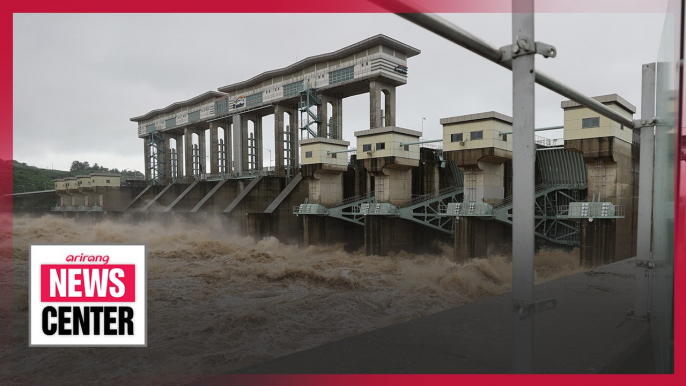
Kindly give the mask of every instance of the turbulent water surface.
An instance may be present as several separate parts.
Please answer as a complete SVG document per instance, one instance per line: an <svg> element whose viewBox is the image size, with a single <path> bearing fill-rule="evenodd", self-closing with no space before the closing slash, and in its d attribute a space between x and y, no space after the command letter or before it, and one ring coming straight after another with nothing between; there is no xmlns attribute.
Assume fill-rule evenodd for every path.
<svg viewBox="0 0 686 386"><path fill-rule="evenodd" d="M451 261L452 246L443 246L441 255L421 255L365 256L363 252L347 253L338 245L302 248L283 244L273 237L258 240L236 235L217 220L198 225L180 221L131 223L107 221L96 223L84 223L69 219L47 216L40 218L14 217L14 237L1 233L3 294L12 293L13 302L3 302L2 323L12 323L12 344L2 344L0 360L6 383L40 382L65 383L113 382L170 384L187 382L201 376L223 373L363 332L427 315L474 300L510 290L511 259L504 256L491 256L458 263ZM28 348L28 246L32 243L145 243L148 249L148 348ZM540 282L580 272L577 251L542 250L536 257L536 281Z"/></svg>

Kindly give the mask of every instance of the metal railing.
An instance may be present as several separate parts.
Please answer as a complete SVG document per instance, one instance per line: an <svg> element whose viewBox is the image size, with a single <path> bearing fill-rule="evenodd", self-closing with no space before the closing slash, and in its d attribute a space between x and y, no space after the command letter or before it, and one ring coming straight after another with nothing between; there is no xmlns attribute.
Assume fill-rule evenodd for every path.
<svg viewBox="0 0 686 386"><path fill-rule="evenodd" d="M451 203L454 205L441 203L439 206L439 213L444 214L450 216L482 216L484 217L493 215L493 207L489 205L475 205L476 203ZM451 211L449 211L449 207L455 208Z"/></svg>
<svg viewBox="0 0 686 386"><path fill-rule="evenodd" d="M436 198L447 194L457 190L458 188L455 186L450 186L439 190L436 192L416 197L405 203L398 206L398 208L403 208L415 205L425 201L431 200Z"/></svg>
<svg viewBox="0 0 686 386"><path fill-rule="evenodd" d="M590 202L586 210L579 206L561 205L557 207L557 212L559 217L584 218L591 218L600 219L604 218L625 217L626 209L624 205L618 205L608 206L598 205L601 203L595 203Z"/></svg>
<svg viewBox="0 0 686 386"><path fill-rule="evenodd" d="M51 209L52 211L63 212L74 212L78 211L80 212L84 212L103 211L103 208L99 206L95 205L96 206L56 206Z"/></svg>
<svg viewBox="0 0 686 386"><path fill-rule="evenodd" d="M301 204L293 207L293 214L299 215L302 214L309 214L322 215L326 214L326 207L316 204Z"/></svg>
<svg viewBox="0 0 686 386"><path fill-rule="evenodd" d="M553 147L560 146L565 143L563 139L551 139L544 137L539 136L535 136L534 141L537 145L545 147Z"/></svg>
<svg viewBox="0 0 686 386"><path fill-rule="evenodd" d="M330 207L332 208L341 206L349 204L355 202L367 199L370 199L375 197L375 191L374 193L373 191L368 193L352 197L347 198L339 202L329 206Z"/></svg>

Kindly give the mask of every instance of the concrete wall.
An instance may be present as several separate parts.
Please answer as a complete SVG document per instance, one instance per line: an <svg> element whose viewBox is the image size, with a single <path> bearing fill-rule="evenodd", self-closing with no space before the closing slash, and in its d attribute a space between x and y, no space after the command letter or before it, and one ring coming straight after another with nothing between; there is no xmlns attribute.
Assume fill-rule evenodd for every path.
<svg viewBox="0 0 686 386"><path fill-rule="evenodd" d="M504 179L504 174L505 168L504 164L496 164L478 161L479 170L469 171L464 171L464 183L465 195L468 195L468 201L485 202L495 205L500 203L505 196Z"/></svg>
<svg viewBox="0 0 686 386"><path fill-rule="evenodd" d="M13 208L13 212L18 213L49 213L59 200L59 196L52 192L36 192L34 193L29 193L10 196L11 195L5 196L7 200L12 200Z"/></svg>
<svg viewBox="0 0 686 386"><path fill-rule="evenodd" d="M92 186L105 187L105 186L112 187L120 186L121 181L120 176L111 176L95 175L91 175L91 178L90 178Z"/></svg>
<svg viewBox="0 0 686 386"><path fill-rule="evenodd" d="M454 256L456 261L465 261L471 258L479 257L483 258L500 254L511 255L512 228L508 225L497 221L463 217L455 220L454 239Z"/></svg>
<svg viewBox="0 0 686 386"><path fill-rule="evenodd" d="M390 203L397 206L405 203L412 198L412 169L408 170L385 167L383 170L383 175L378 174L375 178L375 196L377 201L383 203Z"/></svg>
<svg viewBox="0 0 686 386"><path fill-rule="evenodd" d="M196 212L209 214L220 213L235 199L240 192L242 190L249 184L250 180L226 180L205 202Z"/></svg>
<svg viewBox="0 0 686 386"><path fill-rule="evenodd" d="M94 188L96 200L95 205L101 206L105 212L120 212L124 210L135 197L136 197L146 188L142 186L98 186Z"/></svg>
<svg viewBox="0 0 686 386"><path fill-rule="evenodd" d="M638 165L634 159L637 155L637 146L615 137L600 137L566 141L564 146L568 149L582 152L588 168L588 201L601 194L601 200L625 206L625 218L614 220L597 220L592 223L582 220L582 239L581 258L583 262L594 264L607 263L616 261L634 256L636 251L636 241L637 219L635 213L637 209Z"/></svg>
<svg viewBox="0 0 686 386"><path fill-rule="evenodd" d="M585 107L569 108L564 110L564 141L588 138L615 137L629 143L632 143L632 130L597 113ZM582 119L591 117L599 117L600 125L596 128L582 128ZM606 103L605 105L621 114L632 120L634 115L615 103Z"/></svg>
<svg viewBox="0 0 686 386"><path fill-rule="evenodd" d="M329 172L319 169L314 172L314 178L309 179L309 202L315 204L320 204L326 206L330 206L341 202L344 197L343 174L342 172Z"/></svg>
<svg viewBox="0 0 686 386"><path fill-rule="evenodd" d="M326 139L319 139L319 141L307 143L301 142L300 152L302 165L319 164L327 164L332 165L347 166L348 162L348 153L330 154L326 153L330 151L335 151L348 150L349 142L345 142L345 144L337 144L328 142ZM306 156L308 152L311 152L311 157Z"/></svg>
<svg viewBox="0 0 686 386"><path fill-rule="evenodd" d="M493 119L480 120L443 125L443 147L444 151L451 151L486 148L491 147L505 150L512 151L512 135L507 135L507 140L504 139L500 132L513 130L511 124ZM451 142L451 134L462 133L464 146L459 141ZM476 131L483 131L483 139L471 140L470 133Z"/></svg>
<svg viewBox="0 0 686 386"><path fill-rule="evenodd" d="M141 210L145 210L147 212L162 212L190 185L186 184L176 183L167 186L164 191L159 194L153 199L154 201L151 206L141 208Z"/></svg>
<svg viewBox="0 0 686 386"><path fill-rule="evenodd" d="M66 182L62 179L54 181L55 190L57 191L60 190L65 190L66 188Z"/></svg>
<svg viewBox="0 0 686 386"><path fill-rule="evenodd" d="M301 242L301 235L302 231L301 219L293 214L293 207L303 203L308 196L309 192L308 186L310 180L306 179L302 179L298 184L278 206L270 213L248 213L248 226L249 234L256 239L260 239L271 236L276 237L281 243L297 245Z"/></svg>
<svg viewBox="0 0 686 386"><path fill-rule="evenodd" d="M382 256L394 253L406 252L424 254L441 253L437 248L439 242L449 242L450 238L445 234L415 223L399 218L372 215L365 217L364 234L364 245L366 255L380 255Z"/></svg>
<svg viewBox="0 0 686 386"><path fill-rule="evenodd" d="M187 213L197 205L212 189L219 182L215 181L198 181L183 197L178 200L170 210L171 212L178 213Z"/></svg>
<svg viewBox="0 0 686 386"><path fill-rule="evenodd" d="M418 140L420 133L411 130L395 127L386 127L382 128L355 132L357 139L357 159L360 160L393 156L417 160L420 158L419 149L419 145L409 145L407 150L399 144L403 142L413 142ZM378 143L385 143L385 149L378 151L376 147ZM364 145L371 145L371 156L364 149Z"/></svg>
<svg viewBox="0 0 686 386"><path fill-rule="evenodd" d="M247 218L247 213L259 213L264 211L274 200L285 186L285 179L277 177L263 177L259 182L234 208L227 216L237 227L240 232L248 233Z"/></svg>

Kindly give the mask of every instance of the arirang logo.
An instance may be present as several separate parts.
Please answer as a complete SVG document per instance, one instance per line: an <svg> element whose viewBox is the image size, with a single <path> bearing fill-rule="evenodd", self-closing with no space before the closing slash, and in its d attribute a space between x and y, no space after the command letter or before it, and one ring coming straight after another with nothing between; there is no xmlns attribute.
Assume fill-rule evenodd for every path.
<svg viewBox="0 0 686 386"><path fill-rule="evenodd" d="M145 245L32 245L30 261L30 346L146 346L146 320ZM76 250L80 253L69 253Z"/></svg>
<svg viewBox="0 0 686 386"><path fill-rule="evenodd" d="M404 65L398 65L395 69L396 72L406 75L408 74L408 67Z"/></svg>
<svg viewBox="0 0 686 386"><path fill-rule="evenodd" d="M233 108L236 109L241 108L245 106L246 99L245 96L241 95L236 98L233 103Z"/></svg>

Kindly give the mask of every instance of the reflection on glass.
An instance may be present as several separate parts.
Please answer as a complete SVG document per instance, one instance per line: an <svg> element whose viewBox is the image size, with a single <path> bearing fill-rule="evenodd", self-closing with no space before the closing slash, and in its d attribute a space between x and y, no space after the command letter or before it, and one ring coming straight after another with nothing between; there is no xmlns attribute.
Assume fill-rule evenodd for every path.
<svg viewBox="0 0 686 386"><path fill-rule="evenodd" d="M654 349L656 373L673 373L673 295L674 265L674 215L675 211L674 200L675 162L675 129L676 125L675 114L678 110L678 61L680 57L681 35L681 2L672 0L665 19L657 62L656 97L656 112L659 122L656 128L655 145L653 236L653 255L655 266L653 270L651 298L651 325Z"/></svg>

